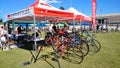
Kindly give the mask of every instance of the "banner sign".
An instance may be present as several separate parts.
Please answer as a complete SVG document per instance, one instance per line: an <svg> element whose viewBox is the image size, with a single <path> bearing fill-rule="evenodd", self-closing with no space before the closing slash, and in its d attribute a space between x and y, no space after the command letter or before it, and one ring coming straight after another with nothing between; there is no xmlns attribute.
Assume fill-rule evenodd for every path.
<svg viewBox="0 0 120 68"><path fill-rule="evenodd" d="M27 8L29 9L26 9L13 13L7 15L7 19L13 19L22 17L27 16L29 16L33 14L33 9Z"/></svg>
<svg viewBox="0 0 120 68"><path fill-rule="evenodd" d="M55 10L51 10L43 8L34 7L34 14L37 15L50 16L63 17L71 18L74 17L74 14L69 12L61 11Z"/></svg>
<svg viewBox="0 0 120 68"><path fill-rule="evenodd" d="M92 23L93 21L92 26L93 30L96 30L96 0L92 0Z"/></svg>

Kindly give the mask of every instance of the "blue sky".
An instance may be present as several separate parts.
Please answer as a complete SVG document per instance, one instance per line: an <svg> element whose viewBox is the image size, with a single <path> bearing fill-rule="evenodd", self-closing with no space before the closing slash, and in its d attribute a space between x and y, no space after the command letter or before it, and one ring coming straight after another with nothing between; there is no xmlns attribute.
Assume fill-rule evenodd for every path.
<svg viewBox="0 0 120 68"><path fill-rule="evenodd" d="M46 1L51 5L57 8L60 8L58 7L62 6L66 9L71 8L69 7L73 7L79 11L89 16L91 16L92 13L92 9L91 5L92 7L92 2L91 2L92 0L44 0ZM2 0L0 3L0 17L4 19L5 22L6 18L6 14L7 14L17 11L21 10L27 7L36 1L37 0ZM120 13L120 0L96 0L97 2L97 12L96 10L97 15L100 14L107 14Z"/></svg>

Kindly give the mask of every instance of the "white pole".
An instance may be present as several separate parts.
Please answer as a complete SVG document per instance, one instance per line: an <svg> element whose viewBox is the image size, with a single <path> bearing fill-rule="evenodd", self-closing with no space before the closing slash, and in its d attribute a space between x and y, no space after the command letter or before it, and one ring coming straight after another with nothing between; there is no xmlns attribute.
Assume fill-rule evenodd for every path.
<svg viewBox="0 0 120 68"><path fill-rule="evenodd" d="M7 20L5 27L7 28L6 32L7 30L7 40L10 40L9 39L8 35L9 37L8 25L8 21L10 20ZM10 41L8 41L7 45L8 49L10 49L9 42Z"/></svg>
<svg viewBox="0 0 120 68"><path fill-rule="evenodd" d="M36 52L37 52L37 48L36 37L36 20L35 15L33 16L34 22L34 47Z"/></svg>

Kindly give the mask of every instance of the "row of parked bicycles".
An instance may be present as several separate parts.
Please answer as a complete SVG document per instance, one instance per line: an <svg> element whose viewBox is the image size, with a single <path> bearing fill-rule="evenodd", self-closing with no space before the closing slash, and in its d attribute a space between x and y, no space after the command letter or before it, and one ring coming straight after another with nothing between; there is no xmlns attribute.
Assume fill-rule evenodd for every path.
<svg viewBox="0 0 120 68"><path fill-rule="evenodd" d="M61 57L67 60L68 61L76 63L78 63L78 64L82 62L85 56L87 56L90 52L95 53L99 52L101 48L101 45L99 41L95 38L95 34L93 33L88 32L90 31L84 30L80 30L82 31L71 32L73 33L68 33L60 31L59 31L56 33L54 33L48 32L45 38L45 42L48 46L52 45L54 49L54 51L56 55L57 58Z"/></svg>

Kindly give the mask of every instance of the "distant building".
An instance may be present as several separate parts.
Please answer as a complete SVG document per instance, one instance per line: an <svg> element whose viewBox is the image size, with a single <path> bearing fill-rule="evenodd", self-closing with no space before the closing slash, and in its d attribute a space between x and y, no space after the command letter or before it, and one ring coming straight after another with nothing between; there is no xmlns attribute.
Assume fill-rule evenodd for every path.
<svg viewBox="0 0 120 68"><path fill-rule="evenodd" d="M106 21L110 24L120 24L120 13L115 13L117 14L107 14L97 15L97 19L100 23L102 21L103 23L104 20L108 20Z"/></svg>
<svg viewBox="0 0 120 68"><path fill-rule="evenodd" d="M118 24L120 26L120 13L116 13L114 14L105 14L97 15L96 18L96 22L101 25L105 23L107 26L108 24L108 29L110 30L111 29L115 29ZM120 27L119 28L120 31Z"/></svg>

